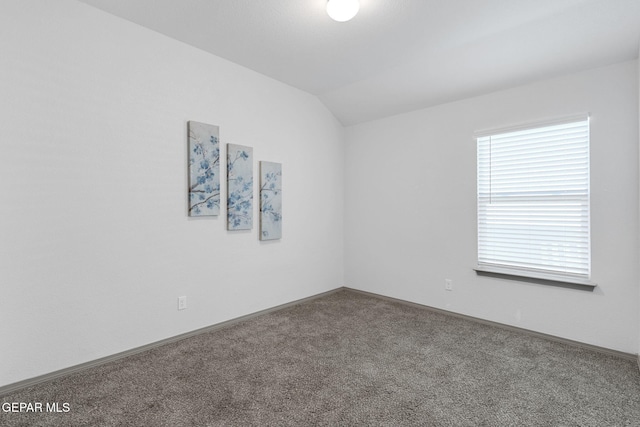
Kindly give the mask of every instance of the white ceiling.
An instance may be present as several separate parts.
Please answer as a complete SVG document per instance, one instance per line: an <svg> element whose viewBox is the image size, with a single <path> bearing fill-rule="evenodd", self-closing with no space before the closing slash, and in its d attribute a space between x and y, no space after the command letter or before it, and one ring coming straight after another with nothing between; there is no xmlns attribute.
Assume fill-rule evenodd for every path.
<svg viewBox="0 0 640 427"><path fill-rule="evenodd" d="M342 24L332 21L325 12L326 0L79 0L105 11L219 56L317 96L343 124L348 125L460 99L563 74L637 58L640 38L640 0L360 0L360 13L351 21Z"/></svg>

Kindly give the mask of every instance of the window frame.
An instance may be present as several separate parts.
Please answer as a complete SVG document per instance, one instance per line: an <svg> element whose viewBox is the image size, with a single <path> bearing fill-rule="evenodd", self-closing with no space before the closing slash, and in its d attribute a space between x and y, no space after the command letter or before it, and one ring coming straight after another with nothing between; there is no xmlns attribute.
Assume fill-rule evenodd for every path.
<svg viewBox="0 0 640 427"><path fill-rule="evenodd" d="M476 146L476 265L474 269L478 274L496 276L512 279L528 281L532 279L536 281L576 285L590 289L598 285L592 281L592 241L591 218L592 211L591 203L591 116L588 112L557 118L524 123L513 126L489 129L473 133ZM480 179L480 166L479 159L480 151L479 142L480 138L508 133L536 129L582 121L587 121L588 136L587 143L588 156L587 169L587 206L588 212L587 217L588 235L588 272L587 276L567 273L512 267L501 265L480 263L480 193L479 189Z"/></svg>

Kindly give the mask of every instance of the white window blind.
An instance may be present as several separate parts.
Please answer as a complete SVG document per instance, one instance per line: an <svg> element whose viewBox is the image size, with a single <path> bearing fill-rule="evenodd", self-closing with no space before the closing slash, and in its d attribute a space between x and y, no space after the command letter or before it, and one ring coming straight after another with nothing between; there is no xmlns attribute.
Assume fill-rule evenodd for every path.
<svg viewBox="0 0 640 427"><path fill-rule="evenodd" d="M589 121L587 117L580 120L478 137L478 270L500 272L504 270L524 276L557 279L589 280L590 274L589 158Z"/></svg>

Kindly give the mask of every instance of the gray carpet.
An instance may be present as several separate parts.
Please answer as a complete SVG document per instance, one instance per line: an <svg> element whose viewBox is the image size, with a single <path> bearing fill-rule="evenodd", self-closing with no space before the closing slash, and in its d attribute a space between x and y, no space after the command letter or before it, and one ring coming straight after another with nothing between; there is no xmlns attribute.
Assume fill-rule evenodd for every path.
<svg viewBox="0 0 640 427"><path fill-rule="evenodd" d="M54 402L70 404L68 413L0 413L0 426L293 426L405 426L640 426L640 375L633 361L446 315L350 291L343 291L281 310L52 381L0 398L3 402Z"/></svg>

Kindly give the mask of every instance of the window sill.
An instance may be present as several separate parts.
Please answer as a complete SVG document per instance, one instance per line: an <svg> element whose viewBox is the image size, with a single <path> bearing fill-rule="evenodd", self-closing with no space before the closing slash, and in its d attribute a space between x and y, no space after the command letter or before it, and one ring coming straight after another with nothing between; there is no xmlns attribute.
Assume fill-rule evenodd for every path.
<svg viewBox="0 0 640 427"><path fill-rule="evenodd" d="M508 279L561 286L593 291L597 284L586 279L550 274L542 272L528 271L491 266L476 266L474 269L478 275L482 275L505 278Z"/></svg>

